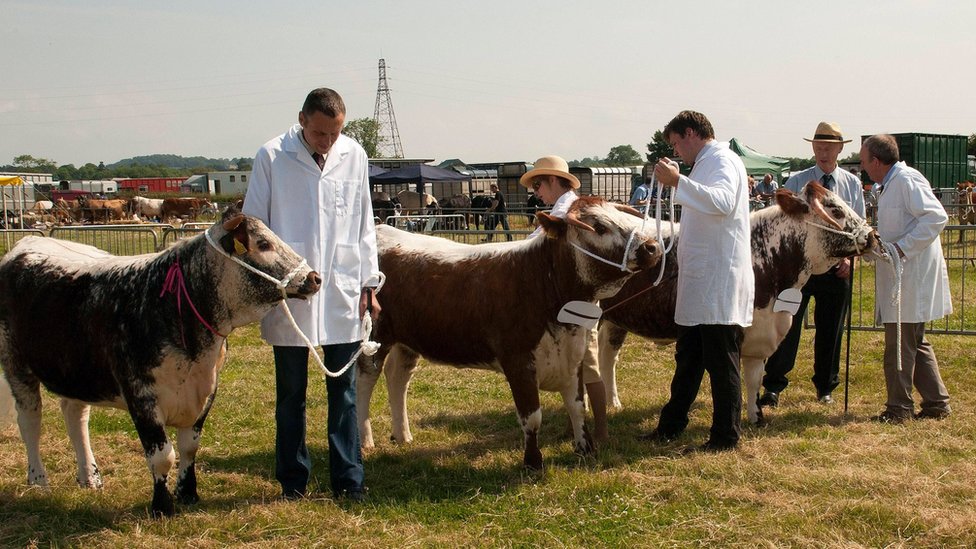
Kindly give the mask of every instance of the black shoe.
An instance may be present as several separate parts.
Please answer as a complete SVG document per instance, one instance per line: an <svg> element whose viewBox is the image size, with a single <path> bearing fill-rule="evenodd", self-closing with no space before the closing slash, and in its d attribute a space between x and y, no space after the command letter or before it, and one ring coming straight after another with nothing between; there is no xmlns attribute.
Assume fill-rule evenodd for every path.
<svg viewBox="0 0 976 549"><path fill-rule="evenodd" d="M638 440L647 441L663 444L672 442L679 435L676 433L672 434L666 433L657 428L649 432L640 434L637 437Z"/></svg>
<svg viewBox="0 0 976 549"><path fill-rule="evenodd" d="M334 494L335 499L341 502L348 502L356 504L365 503L368 499L367 495L368 489L364 487L362 490L344 490L338 494Z"/></svg>
<svg viewBox="0 0 976 549"><path fill-rule="evenodd" d="M874 421L886 424L902 424L911 419L912 415L899 415L886 410L878 415L870 418Z"/></svg>
<svg viewBox="0 0 976 549"><path fill-rule="evenodd" d="M778 407L779 396L777 392L765 391L763 395L758 399L758 406Z"/></svg>
<svg viewBox="0 0 976 549"><path fill-rule="evenodd" d="M720 442L716 442L709 440L699 446L689 446L682 451L682 454L705 453L716 453L736 450L737 446L737 443Z"/></svg>
<svg viewBox="0 0 976 549"><path fill-rule="evenodd" d="M826 394L818 397L818 402L822 404L827 405L833 404L834 400L833 400L831 395L830 394Z"/></svg>
<svg viewBox="0 0 976 549"><path fill-rule="evenodd" d="M945 409L923 409L914 415L914 419L920 420L923 419L931 419L940 420L944 419L950 415L950 411Z"/></svg>
<svg viewBox="0 0 976 549"><path fill-rule="evenodd" d="M297 490L285 490L279 498L283 501L295 501L300 500L306 498L305 493Z"/></svg>

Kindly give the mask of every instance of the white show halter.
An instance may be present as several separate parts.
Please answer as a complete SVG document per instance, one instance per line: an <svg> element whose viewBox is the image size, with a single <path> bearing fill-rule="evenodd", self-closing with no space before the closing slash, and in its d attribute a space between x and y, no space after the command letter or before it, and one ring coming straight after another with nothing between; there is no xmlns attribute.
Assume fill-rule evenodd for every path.
<svg viewBox="0 0 976 549"><path fill-rule="evenodd" d="M849 238L856 243L857 239L856 235L852 232L840 230L818 223L808 220L803 220L808 224L821 229L827 232L835 233Z"/></svg>
<svg viewBox="0 0 976 549"><path fill-rule="evenodd" d="M626 266L626 262L632 248L637 248L633 245L634 243L635 237L640 228L634 228L631 232L627 243L625 247L622 259L620 262L614 262L599 256L587 250L575 243L571 242L570 245L586 255L604 263L611 265L618 268L622 271L631 273L636 272Z"/></svg>
<svg viewBox="0 0 976 549"><path fill-rule="evenodd" d="M325 365L314 346L297 324L287 304L287 296L286 289L289 283L300 270L307 265L307 261L303 258L299 265L280 280L273 277L259 270L226 252L212 238L208 229L204 234L207 241L214 249L237 264L271 282L280 289L283 299L279 302L294 330L303 340L323 372L330 377L338 377L344 374L360 355L372 356L379 350L379 343L368 341L372 328L371 317L368 313L364 315L361 326L363 337L360 347L343 368L334 374ZM378 285L374 291L378 293L385 282L385 275L380 271Z"/></svg>

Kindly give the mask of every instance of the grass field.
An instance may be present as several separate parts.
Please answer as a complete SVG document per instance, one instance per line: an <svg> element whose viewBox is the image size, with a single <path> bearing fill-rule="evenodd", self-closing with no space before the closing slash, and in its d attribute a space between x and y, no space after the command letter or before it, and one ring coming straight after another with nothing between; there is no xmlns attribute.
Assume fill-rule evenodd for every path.
<svg viewBox="0 0 976 549"><path fill-rule="evenodd" d="M230 335L230 357L198 457L201 504L179 507L177 517L158 521L147 517L151 480L129 417L121 411L97 409L92 414L92 442L106 486L100 491L76 488L74 459L54 397L46 397L42 449L52 486L48 491L26 486L26 456L15 426L0 429L0 546L169 547L269 546L274 547L452 547L456 546L551 547L973 547L976 543L976 380L971 338L932 336L952 398L953 414L944 421L917 421L901 426L879 425L867 419L883 409L882 335L855 332L852 348L849 415L844 415L842 386L832 407L816 403L811 377L810 332L805 332L799 363L779 408L766 413L772 423L764 428L746 427L740 451L716 455L681 455L682 448L705 440L712 410L706 381L687 433L672 444L657 446L636 439L637 434L652 427L668 394L674 347L658 347L636 337L628 338L618 375L625 408L610 417L612 441L594 457L577 457L563 433L567 422L557 394L543 394L544 422L540 439L547 468L542 475L522 470L521 434L516 424L511 396L500 374L425 365L414 378L409 401L416 441L403 447L390 443L385 388L379 383L372 407L378 447L365 456L370 502L360 506L334 502L328 495L324 386L317 371L310 389L310 446L316 460L311 498L297 503L279 502L273 471L273 371L271 354L251 325Z"/></svg>

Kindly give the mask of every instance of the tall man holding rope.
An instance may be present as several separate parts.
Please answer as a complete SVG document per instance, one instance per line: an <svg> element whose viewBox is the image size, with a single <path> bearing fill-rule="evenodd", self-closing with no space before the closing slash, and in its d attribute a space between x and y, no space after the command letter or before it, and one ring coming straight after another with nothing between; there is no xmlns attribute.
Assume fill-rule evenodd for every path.
<svg viewBox="0 0 976 549"><path fill-rule="evenodd" d="M812 275L801 290L802 296L800 305L792 320L791 328L775 353L767 359L763 381L764 393L758 402L762 406L777 406L781 392L788 386L787 374L794 368L800 340L803 320L811 296L816 301L813 375L812 379L820 402L826 404L833 403L831 393L839 384L839 364L842 334L850 303L852 258L847 258L823 274ZM784 186L797 194L809 181L815 181L834 192L864 219L865 205L860 180L850 172L839 167L837 161L845 143L852 141L843 139L839 126L828 122L820 122L812 139L803 139L812 143L816 165L791 176Z"/></svg>
<svg viewBox="0 0 976 549"><path fill-rule="evenodd" d="M275 308L262 321L261 334L274 350L276 377L276 474L285 500L305 497L312 463L306 445L306 399L309 351L306 342L323 348L326 370L338 373L357 352L363 338L361 320L370 308L374 319L381 309L372 290L380 281L369 184L367 155L361 146L342 133L346 109L340 95L327 87L310 91L298 116L298 123L260 148L255 158L243 211L263 221L302 256L324 277L321 291L308 301L288 300L295 322L288 319L287 311ZM331 488L333 496L361 502L365 491L356 408L356 368L350 367L336 377L327 375L329 461ZM295 333L296 322L302 333Z"/></svg>
<svg viewBox="0 0 976 549"><path fill-rule="evenodd" d="M680 327L675 352L676 370L670 386L671 394L661 413L657 428L645 438L667 441L679 435L689 423L689 411L697 396L704 374L708 372L712 390L713 413L709 439L697 449L704 451L722 451L736 448L739 440L742 397L739 363L744 331L752 322L755 285L750 245L751 236L747 174L741 159L724 143L716 142L712 125L702 113L684 110L668 123L663 132L665 138L685 163L694 166L689 176L680 175L677 167L666 158L655 164L654 175L663 185L674 188L673 201L682 206L681 225L677 256L680 267L677 285L675 321Z"/></svg>
<svg viewBox="0 0 976 549"><path fill-rule="evenodd" d="M942 419L950 414L949 396L942 379L934 350L925 337L925 323L952 313L948 275L939 235L949 220L944 208L932 190L931 185L921 173L900 161L897 143L892 135L876 135L864 140L860 151L861 165L873 181L880 182L881 193L878 199L878 232L883 243L888 245L892 263L877 261L876 280L876 322L883 323L885 330L884 369L887 393L886 410L871 419L885 423L902 423L910 419ZM915 414L912 394L913 384L921 396L921 410Z"/></svg>

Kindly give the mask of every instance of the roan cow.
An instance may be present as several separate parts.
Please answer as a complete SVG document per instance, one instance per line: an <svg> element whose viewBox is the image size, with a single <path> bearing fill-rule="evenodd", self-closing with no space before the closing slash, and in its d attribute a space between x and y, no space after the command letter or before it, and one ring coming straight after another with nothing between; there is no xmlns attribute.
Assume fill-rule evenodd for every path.
<svg viewBox="0 0 976 549"><path fill-rule="evenodd" d="M540 212L539 219L547 234L529 240L473 246L378 225L377 236L380 268L388 278L378 297L383 309L372 333L381 346L374 360L360 359L357 402L363 447L374 446L369 419L369 401L381 369L385 371L391 407L394 441L411 441L405 401L409 381L421 355L431 361L461 367L493 370L503 373L511 389L525 441L524 464L536 470L543 466L537 438L541 422L539 389L561 392L572 423L575 450L584 454L594 449L584 425L581 387L578 371L585 347L586 328L556 321L561 307L571 301L595 302L616 292L633 272L653 267L661 255L648 226L644 232L638 212L626 207L618 208L596 196L577 199L565 221ZM462 307L444 308L445 302L464 303Z"/></svg>
<svg viewBox="0 0 976 549"><path fill-rule="evenodd" d="M28 484L45 486L49 483L39 450L41 423L41 385L61 397L61 407L78 462L77 482L83 487L98 487L103 484L89 444L88 421L91 404L125 408L133 419L153 480L152 515L173 515L174 499L167 489L167 476L175 461L174 449L165 432L167 425L178 428L179 470L174 496L182 503L198 502L194 461L203 424L215 397L217 375L226 357L226 336L235 328L257 320L282 300L282 285L289 297L307 297L320 289L321 277L259 220L228 209L222 221L196 237L179 242L162 252L131 257L117 257L90 246L44 237L27 237L18 242L0 261L0 362L14 395L21 434L28 452ZM42 333L72 333L72 340L60 345L36 336Z"/></svg>
<svg viewBox="0 0 976 549"><path fill-rule="evenodd" d="M763 416L757 400L766 360L776 350L791 326L793 313L788 310L789 303L799 306L800 290L812 274L821 274L844 258L878 250L878 240L874 230L836 195L812 181L797 196L784 188L776 192L774 206L751 213L751 245L756 287L752 325L745 330L741 351L741 359L747 394L749 422L760 422ZM604 310L599 331L600 370L611 406L621 408L615 377L615 363L628 331L661 342L673 342L678 336L674 317L678 268L675 246L665 260L666 268L660 286L651 288L659 273L657 269L637 274L628 281L619 293L600 302Z"/></svg>

